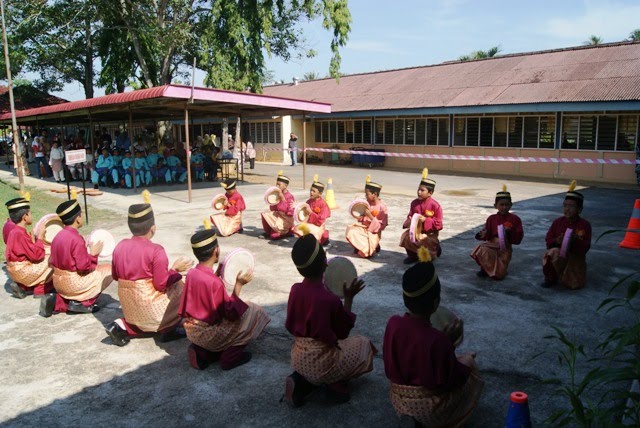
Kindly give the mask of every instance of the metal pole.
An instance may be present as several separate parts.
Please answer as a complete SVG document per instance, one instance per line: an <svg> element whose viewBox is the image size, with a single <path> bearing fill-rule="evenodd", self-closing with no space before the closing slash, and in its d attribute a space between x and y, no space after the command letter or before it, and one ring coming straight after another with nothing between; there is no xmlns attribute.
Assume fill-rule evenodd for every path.
<svg viewBox="0 0 640 428"><path fill-rule="evenodd" d="M240 116L236 116L236 133L235 131L236 138L236 144L240 144L239 157L239 163L240 171L242 171L242 176L243 178L244 157L243 153L243 149L241 129L241 120ZM236 169L236 180L238 177L238 169Z"/></svg>
<svg viewBox="0 0 640 428"><path fill-rule="evenodd" d="M129 125L128 134L130 138L130 148L133 161L132 162L133 173L132 176L134 194L137 191L136 177L135 160L134 148L133 137L133 132L132 115L131 106L129 103L128 107L129 113ZM125 187L126 185L126 178L125 180Z"/></svg>
<svg viewBox="0 0 640 428"><path fill-rule="evenodd" d="M184 122L185 126L185 142L184 142L186 154L187 182L188 180L188 202L191 203L192 201L192 188L191 190L192 182L190 164L191 157L191 153L189 143L189 118L188 109L185 105L185 118Z"/></svg>
<svg viewBox="0 0 640 428"><path fill-rule="evenodd" d="M306 114L307 113L303 112L303 189L306 189Z"/></svg>
<svg viewBox="0 0 640 428"><path fill-rule="evenodd" d="M0 8L2 24L2 35L6 68L7 80L8 84L12 125L14 152L17 156L18 177L19 179L20 193L22 194L24 190L24 183L23 170L24 166L22 162L22 150L20 137L20 133L18 129L17 121L15 111L15 107L13 91L13 86L11 74L8 44L6 32L4 12L4 1L0 0Z"/></svg>

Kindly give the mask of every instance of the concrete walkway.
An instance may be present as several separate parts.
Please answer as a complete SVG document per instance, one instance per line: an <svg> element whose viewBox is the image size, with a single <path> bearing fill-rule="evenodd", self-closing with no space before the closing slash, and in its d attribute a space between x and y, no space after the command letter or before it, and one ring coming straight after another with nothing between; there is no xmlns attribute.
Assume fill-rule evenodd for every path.
<svg viewBox="0 0 640 428"><path fill-rule="evenodd" d="M300 277L289 258L294 239L271 242L257 238L262 233L259 213L266 208L263 197L267 185L272 185L279 168L293 180L291 187L297 201L307 200L308 191L301 189L302 168L258 163L255 170L247 170L246 183L238 187L248 205L243 217L245 234L220 239L223 254L237 247L249 248L256 256L255 280L244 289L243 298L264 306L272 320L262 337L250 347L254 360L232 372L222 372L217 365L199 373L188 366L186 339L161 345L152 339L136 339L123 349L112 345L102 327L121 315L115 282L100 299L101 311L93 315L56 315L48 319L38 317L38 299L14 300L8 291L0 296L0 354L3 364L0 374L0 421L11 426L66 426L88 423L98 426L394 426L397 420L388 397L388 385L380 354L375 359L373 372L351 382L352 400L347 405L331 406L320 393L301 409L291 409L280 401L286 376L290 373L289 355L292 339L284 327L288 290ZM459 351L474 351L487 385L469 427L503 426L511 390L528 391L533 422L539 424L558 407L569 404L554 393L554 387L540 382L546 378L568 379L568 370L558 365L553 349L557 344L544 339L553 324L565 330L573 339L592 347L606 330L632 318L625 312L602 313L595 310L617 280L637 267L638 252L618 248L622 235L606 235L588 253L589 285L581 291L539 288L545 232L553 219L560 215L566 184L507 181L515 203L513 211L523 219L525 239L515 251L508 278L500 282L476 278L477 267L469 255L476 243L473 237L493 210L493 198L505 180L474 177L433 175L437 185L435 196L444 209L443 256L435 263L443 286L442 303L465 320L465 339ZM403 312L401 288L403 249L398 246L402 225L420 178L420 170L413 173L313 165L307 168L308 187L315 172L323 182L332 177L338 206L328 223L332 243L328 255L350 257L368 286L355 300L354 311L359 315L353 333L369 336L380 350L387 318ZM165 246L171 262L180 255L193 257L188 239L210 213L210 201L220 190L218 183L197 183L189 205L185 188L176 186L150 188L158 231L154 241ZM366 174L383 185L382 197L389 208L390 224L383 234L381 254L371 260L356 259L344 237L345 226L354 222L345 209L354 197L362 195ZM593 223L594 239L606 230L626 228L637 190L586 188L584 216ZM142 197L129 190L106 190L104 195L89 199L90 206L113 210L113 223L107 226L118 240L129 236L125 213L129 204L142 202ZM29 177L25 184L44 188L59 185ZM8 171L0 171L2 181L18 182ZM92 224L80 231L85 235L104 225ZM8 281L3 270L1 281Z"/></svg>

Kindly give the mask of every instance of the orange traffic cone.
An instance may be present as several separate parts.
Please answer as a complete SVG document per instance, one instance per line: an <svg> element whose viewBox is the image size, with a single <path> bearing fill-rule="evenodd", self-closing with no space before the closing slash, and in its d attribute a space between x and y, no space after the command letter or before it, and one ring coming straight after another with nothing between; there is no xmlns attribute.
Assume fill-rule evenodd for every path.
<svg viewBox="0 0 640 428"><path fill-rule="evenodd" d="M640 249L640 199L636 199L635 202L631 217L628 224L627 231L623 240L619 245L620 247L630 249Z"/></svg>

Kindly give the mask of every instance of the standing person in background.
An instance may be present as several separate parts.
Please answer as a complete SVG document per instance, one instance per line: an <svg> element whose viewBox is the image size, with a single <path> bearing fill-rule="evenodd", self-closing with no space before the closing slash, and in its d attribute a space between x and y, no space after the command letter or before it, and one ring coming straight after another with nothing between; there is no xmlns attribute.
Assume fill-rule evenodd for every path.
<svg viewBox="0 0 640 428"><path fill-rule="evenodd" d="M255 165L255 162L256 152L254 148L252 141L251 143L251 138L250 135L246 143L246 148L245 150L246 156L249 160L250 165L250 169L254 169Z"/></svg>
<svg viewBox="0 0 640 428"><path fill-rule="evenodd" d="M34 153L36 169L39 178L41 179L45 178L48 174L48 168L44 145L42 142L42 137L35 137L32 144L32 148ZM44 176L42 175L44 171Z"/></svg>
<svg viewBox="0 0 640 428"><path fill-rule="evenodd" d="M63 162L64 158L64 154L62 149L57 141L55 141L50 152L50 160L49 162L52 169L54 180L59 183L64 181Z"/></svg>
<svg viewBox="0 0 640 428"><path fill-rule="evenodd" d="M288 145L289 150L291 158L291 166L295 166L296 165L297 157L297 143L298 137L293 133L290 134L290 139Z"/></svg>

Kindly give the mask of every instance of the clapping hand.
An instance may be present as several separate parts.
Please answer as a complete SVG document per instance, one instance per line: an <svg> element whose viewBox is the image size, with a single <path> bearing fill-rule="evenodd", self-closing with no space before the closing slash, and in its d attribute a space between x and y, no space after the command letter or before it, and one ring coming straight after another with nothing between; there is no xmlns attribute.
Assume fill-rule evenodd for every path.
<svg viewBox="0 0 640 428"><path fill-rule="evenodd" d="M93 242L90 244L89 253L93 256L98 256L101 252L103 248L103 241L96 241L98 242Z"/></svg>
<svg viewBox="0 0 640 428"><path fill-rule="evenodd" d="M358 278L355 278L348 286L347 283L343 283L343 294L346 299L351 299L365 288L364 280Z"/></svg>
<svg viewBox="0 0 640 428"><path fill-rule="evenodd" d="M183 273L189 269L194 265L193 261L188 259L184 257L179 257L174 263L172 267L172 269L179 273Z"/></svg>

